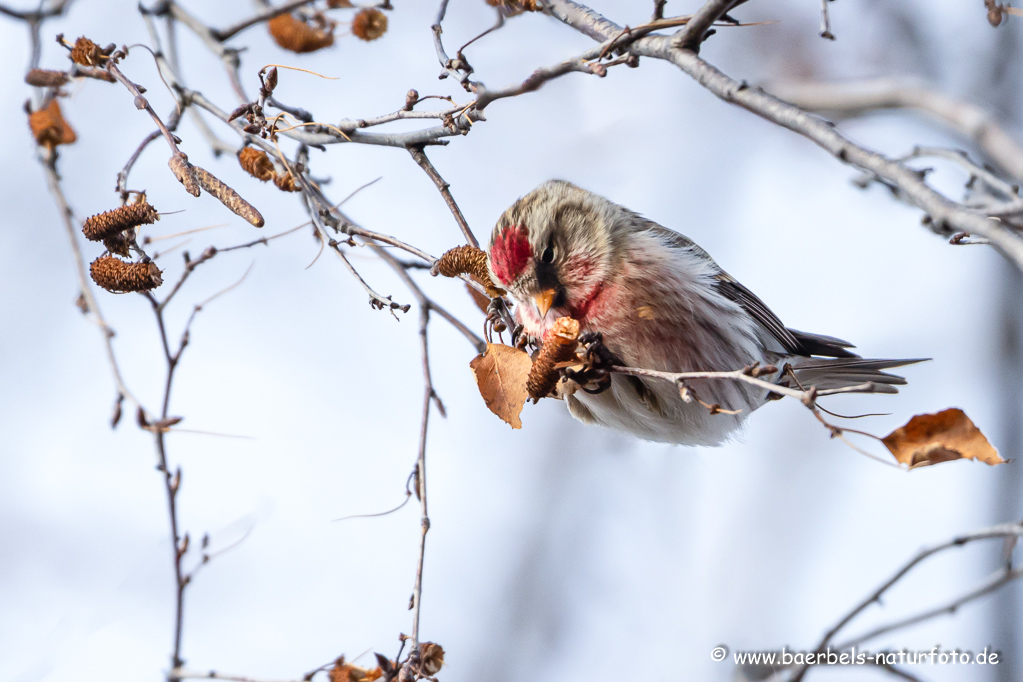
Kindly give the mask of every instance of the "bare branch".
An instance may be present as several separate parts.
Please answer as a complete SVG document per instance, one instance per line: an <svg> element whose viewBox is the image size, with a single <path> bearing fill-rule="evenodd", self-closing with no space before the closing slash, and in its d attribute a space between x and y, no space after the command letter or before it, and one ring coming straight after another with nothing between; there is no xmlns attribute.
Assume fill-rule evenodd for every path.
<svg viewBox="0 0 1023 682"><path fill-rule="evenodd" d="M900 568L897 572L870 595L856 606L825 634L814 652L818 654L826 650L833 639L842 629L872 604L879 603L883 595L910 572L913 568L930 557L955 547L960 547L972 542L985 539L1019 537L1023 536L1023 521L998 525L963 535L931 548L922 551ZM977 598L1018 577L1023 574L1020 569L1013 570L1007 566L1001 573L1004 579L994 576L979 588L945 606L867 633L849 642L849 646L872 638L884 633L926 620L942 614L953 612L958 606ZM804 666L792 677L792 682L800 682L810 667Z"/></svg>
<svg viewBox="0 0 1023 682"><path fill-rule="evenodd" d="M669 61L724 101L738 105L757 115L803 136L827 151L839 160L871 173L896 190L899 198L922 209L930 219L930 229L946 237L955 232L966 232L984 237L1023 270L1023 239L997 222L950 200L929 186L919 173L880 154L855 144L841 134L828 122L746 83L731 78L690 50L675 48L674 39L654 35L635 40L629 48L635 54ZM570 0L547 0L558 18L582 32L604 40L611 39L621 31L620 27L592 11ZM719 7L718 3L712 0L708 5Z"/></svg>
<svg viewBox="0 0 1023 682"><path fill-rule="evenodd" d="M973 142L984 155L1011 177L1023 180L1023 146L1000 124L990 112L974 104L953 98L934 90L922 81L902 78L882 78L870 80L839 83L815 82L783 82L767 83L766 89L780 99L806 110L825 113L842 118L859 116L874 111L893 109L907 109L917 111L950 128Z"/></svg>

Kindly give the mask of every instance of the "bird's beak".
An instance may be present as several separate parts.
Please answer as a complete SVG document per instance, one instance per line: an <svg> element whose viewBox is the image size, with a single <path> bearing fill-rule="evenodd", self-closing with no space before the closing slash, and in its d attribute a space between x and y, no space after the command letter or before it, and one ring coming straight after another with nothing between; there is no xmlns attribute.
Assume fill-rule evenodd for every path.
<svg viewBox="0 0 1023 682"><path fill-rule="evenodd" d="M541 319L545 318L552 305L557 293L555 289L547 289L534 296L534 300Z"/></svg>

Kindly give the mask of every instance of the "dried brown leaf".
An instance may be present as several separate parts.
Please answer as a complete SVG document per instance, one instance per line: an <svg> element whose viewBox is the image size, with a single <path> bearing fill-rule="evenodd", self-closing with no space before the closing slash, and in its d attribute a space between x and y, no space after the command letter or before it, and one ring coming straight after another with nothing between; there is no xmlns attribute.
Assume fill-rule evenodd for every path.
<svg viewBox="0 0 1023 682"><path fill-rule="evenodd" d="M899 462L913 468L960 459L975 459L990 465L1000 464L1005 461L963 411L957 408L950 408L938 413L916 415L906 424L885 437L881 440Z"/></svg>
<svg viewBox="0 0 1023 682"><path fill-rule="evenodd" d="M488 344L484 353L474 359L469 365L476 377L480 392L490 410L515 429L521 428L520 415L527 397L526 381L532 366L532 361L528 354L520 349L500 344Z"/></svg>
<svg viewBox="0 0 1023 682"><path fill-rule="evenodd" d="M370 682L380 678L383 674L382 668L378 667L370 669L352 665L346 662L344 656L340 656L328 674L329 682Z"/></svg>

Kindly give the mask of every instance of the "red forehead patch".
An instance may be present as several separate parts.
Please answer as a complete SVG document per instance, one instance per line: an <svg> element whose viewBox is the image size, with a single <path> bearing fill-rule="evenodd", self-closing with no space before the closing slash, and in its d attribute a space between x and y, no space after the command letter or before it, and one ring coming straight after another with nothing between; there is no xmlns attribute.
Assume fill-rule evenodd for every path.
<svg viewBox="0 0 1023 682"><path fill-rule="evenodd" d="M532 251L526 230L524 226L507 226L498 233L494 240L490 255L490 263L494 274L502 284L508 285L515 281L524 270L532 255Z"/></svg>

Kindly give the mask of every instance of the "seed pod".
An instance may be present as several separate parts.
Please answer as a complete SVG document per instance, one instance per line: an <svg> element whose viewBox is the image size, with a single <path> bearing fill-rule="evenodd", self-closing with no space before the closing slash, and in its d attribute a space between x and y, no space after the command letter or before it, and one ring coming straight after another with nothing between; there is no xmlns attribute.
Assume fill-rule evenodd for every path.
<svg viewBox="0 0 1023 682"><path fill-rule="evenodd" d="M84 221L82 230L87 239L94 241L102 241L122 231L144 224L151 224L159 220L159 215L156 209L146 201L144 196L135 203L122 206L115 209L91 216Z"/></svg>
<svg viewBox="0 0 1023 682"><path fill-rule="evenodd" d="M86 37L83 36L78 38L70 53L71 60L77 64L84 66L100 66L106 59L106 55L103 49Z"/></svg>
<svg viewBox="0 0 1023 682"><path fill-rule="evenodd" d="M114 256L102 256L91 263L90 268L91 277L96 284L107 291L118 293L146 291L156 288L162 284L162 273L152 261L148 261L137 263L128 263Z"/></svg>
<svg viewBox="0 0 1023 682"><path fill-rule="evenodd" d="M46 108L30 113L29 118L30 128L38 145L52 148L58 145L70 144L76 141L77 137L75 133L63 118L58 101L54 99L49 102Z"/></svg>
<svg viewBox="0 0 1023 682"><path fill-rule="evenodd" d="M312 52L333 45L334 37L332 33L333 27L328 30L312 26L291 14L286 13L271 19L268 23L268 29L277 44L284 49L298 53Z"/></svg>
<svg viewBox="0 0 1023 682"><path fill-rule="evenodd" d="M283 175L275 174L274 178L274 183L281 191L288 192L297 192L301 191L301 188L292 174L289 172Z"/></svg>
<svg viewBox="0 0 1023 682"><path fill-rule="evenodd" d="M560 374L557 364L573 359L581 326L578 321L568 317L563 317L556 320L550 331L543 340L543 344L527 379L527 391L534 402L548 395L557 383Z"/></svg>
<svg viewBox="0 0 1023 682"><path fill-rule="evenodd" d="M468 274L479 283L483 285L491 299L505 294L504 290L494 285L488 270L488 257L485 251L469 245L463 245L447 251L434 265L431 269L431 274L439 274L449 277L456 277L462 274Z"/></svg>
<svg viewBox="0 0 1023 682"><path fill-rule="evenodd" d="M421 670L427 677L432 677L440 671L444 661L444 650L441 645L431 642L424 642L419 644L419 650L421 658Z"/></svg>
<svg viewBox="0 0 1023 682"><path fill-rule="evenodd" d="M25 77L25 82L30 85L38 87L59 87L64 85L69 82L69 77L67 73L62 71L50 70L35 68L29 71Z"/></svg>
<svg viewBox="0 0 1023 682"><path fill-rule="evenodd" d="M239 151L238 156L239 162L242 168L252 176L264 182L274 179L275 173L274 167L267 154L260 150L250 147L244 147Z"/></svg>
<svg viewBox="0 0 1023 682"><path fill-rule="evenodd" d="M372 41L378 39L387 31L388 25L388 20L385 14L378 9L374 8L364 8L357 13L353 19L351 26L351 31L353 35L365 41Z"/></svg>
<svg viewBox="0 0 1023 682"><path fill-rule="evenodd" d="M235 191L213 175L201 167L193 166L192 171L195 178L201 187L219 200L232 211L257 227L263 227L264 219L258 211Z"/></svg>
<svg viewBox="0 0 1023 682"><path fill-rule="evenodd" d="M172 156L168 163L173 173L189 193L197 197L200 195L200 188L194 174L194 168L188 163L187 156L181 153Z"/></svg>

